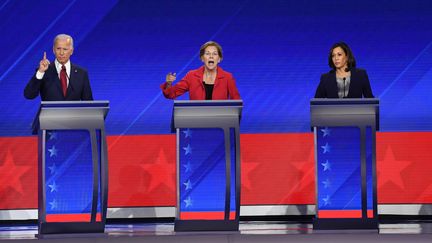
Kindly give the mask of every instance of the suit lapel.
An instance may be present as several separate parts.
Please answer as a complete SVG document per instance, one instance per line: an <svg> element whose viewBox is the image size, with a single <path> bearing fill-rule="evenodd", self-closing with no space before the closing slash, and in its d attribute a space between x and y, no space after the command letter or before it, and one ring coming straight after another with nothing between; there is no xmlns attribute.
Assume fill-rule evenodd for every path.
<svg viewBox="0 0 432 243"><path fill-rule="evenodd" d="M336 72L334 71L330 73L331 75L330 79L331 77L332 82L330 82L331 86L332 86L331 88L332 92L335 92L331 94L328 94L328 96L337 98L338 96L338 90L339 92L338 88L336 76Z"/></svg>
<svg viewBox="0 0 432 243"><path fill-rule="evenodd" d="M206 89L204 87L203 80L204 82L204 66L201 67L197 70L199 71L195 73L195 76L198 81L199 79L199 83L202 88L202 90Z"/></svg>
<svg viewBox="0 0 432 243"><path fill-rule="evenodd" d="M69 84L67 90L66 97L67 97L73 93L74 89L74 84L75 84L74 80L76 79L76 75L78 71L77 70L76 66L71 63L71 67L69 79Z"/></svg>
<svg viewBox="0 0 432 243"><path fill-rule="evenodd" d="M357 80L356 72L355 68L352 68L351 71L350 83L348 95L347 97L352 97L352 95L354 95L353 91L357 89L357 87L353 87L356 85L356 78Z"/></svg>
<svg viewBox="0 0 432 243"><path fill-rule="evenodd" d="M215 89L217 85L218 86L220 82L219 79L223 79L224 77L223 71L218 65L217 70L217 75L215 79L214 87Z"/></svg>

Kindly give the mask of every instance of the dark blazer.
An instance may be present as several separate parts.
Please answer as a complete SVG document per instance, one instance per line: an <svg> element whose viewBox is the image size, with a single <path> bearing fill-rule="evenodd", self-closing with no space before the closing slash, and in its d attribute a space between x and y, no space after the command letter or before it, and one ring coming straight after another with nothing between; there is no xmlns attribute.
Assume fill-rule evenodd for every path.
<svg viewBox="0 0 432 243"><path fill-rule="evenodd" d="M176 85L170 86L165 82L162 84L160 86L165 97L170 99L174 99L188 91L191 100L205 100L206 96L203 81L204 70L204 66L194 70L189 71ZM212 100L222 100L231 99L236 100L241 99L239 92L236 86L235 80L232 74L224 70L218 66L217 69L217 74L212 95Z"/></svg>
<svg viewBox="0 0 432 243"><path fill-rule="evenodd" d="M36 77L36 72L31 79L27 84L24 90L24 96L28 99L34 99L40 94L42 101L63 101L86 100L93 100L88 74L86 70L78 66L71 63L71 70L69 80L69 84L67 89L66 96L64 96L62 90L59 75L56 69L53 61L49 66L44 75L43 79L39 80Z"/></svg>
<svg viewBox="0 0 432 243"><path fill-rule="evenodd" d="M350 84L347 98L363 98L361 97L370 98L374 98L368 76L365 70L356 68L352 68L351 73ZM315 98L338 98L338 89L336 79L336 73L333 69L329 72L321 75L320 82L318 86L315 94Z"/></svg>

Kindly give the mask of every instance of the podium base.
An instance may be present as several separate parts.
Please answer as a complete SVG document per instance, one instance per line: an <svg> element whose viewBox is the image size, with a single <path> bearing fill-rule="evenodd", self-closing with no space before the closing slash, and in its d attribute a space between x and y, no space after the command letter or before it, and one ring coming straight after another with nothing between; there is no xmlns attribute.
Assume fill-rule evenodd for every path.
<svg viewBox="0 0 432 243"><path fill-rule="evenodd" d="M100 222L96 223L96 222L92 223L88 222L56 222L48 223L44 222L44 223L39 224L39 231L37 235L38 238L46 238L50 235L67 235L71 234L71 235L75 236L79 234L103 234L105 229L105 223Z"/></svg>
<svg viewBox="0 0 432 243"><path fill-rule="evenodd" d="M178 232L185 231L238 231L239 229L239 221L237 220L175 220L174 227L174 231Z"/></svg>
<svg viewBox="0 0 432 243"><path fill-rule="evenodd" d="M57 239L76 238L90 238L94 237L96 238L105 237L109 234L105 233L72 233L68 234L37 234L34 236L38 239Z"/></svg>
<svg viewBox="0 0 432 243"><path fill-rule="evenodd" d="M368 219L340 218L334 218L328 219L330 218L321 219L315 218L313 221L313 230L369 230L377 230L377 232L379 228L377 219Z"/></svg>

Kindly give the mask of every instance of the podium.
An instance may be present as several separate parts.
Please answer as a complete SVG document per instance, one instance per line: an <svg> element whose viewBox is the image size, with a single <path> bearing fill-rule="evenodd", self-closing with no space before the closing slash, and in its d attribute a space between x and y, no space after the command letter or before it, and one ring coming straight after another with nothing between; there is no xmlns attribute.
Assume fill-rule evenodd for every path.
<svg viewBox="0 0 432 243"><path fill-rule="evenodd" d="M175 225L175 231L237 231L239 226L240 204L240 140L239 123L243 104L242 100L217 100L199 101L193 100L191 101L174 101L172 129L176 132L177 180L177 201Z"/></svg>
<svg viewBox="0 0 432 243"><path fill-rule="evenodd" d="M379 128L379 99L312 99L310 103L311 123L314 133L315 144L316 200L316 214L313 224L314 230L362 229L373 230L378 230L377 204L376 155L376 132Z"/></svg>
<svg viewBox="0 0 432 243"><path fill-rule="evenodd" d="M55 234L84 233L104 233L107 209L108 178L107 147L104 120L109 109L109 101L42 101L39 110L33 123L33 134L38 134L38 237L43 238Z"/></svg>

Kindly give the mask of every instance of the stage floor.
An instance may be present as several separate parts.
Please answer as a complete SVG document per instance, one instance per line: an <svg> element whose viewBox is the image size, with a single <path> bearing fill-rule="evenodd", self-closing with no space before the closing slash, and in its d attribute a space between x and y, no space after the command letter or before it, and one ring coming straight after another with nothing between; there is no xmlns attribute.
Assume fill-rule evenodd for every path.
<svg viewBox="0 0 432 243"><path fill-rule="evenodd" d="M360 242L365 243L365 241L369 242L432 242L432 223L429 222L417 223L380 224L379 231L358 231L354 230L324 231L313 231L312 224L298 224L279 221L241 221L239 232L174 232L174 223L147 223L125 224L107 224L105 234L91 235L70 235L57 238L43 239L38 239L43 241L67 243L68 242L173 242L177 243L184 242L203 242L207 243L218 242L266 242L266 243L291 241L296 242ZM21 242L26 242L37 239L34 234L37 234L37 226L33 225L21 226L6 226L0 226L0 240L3 242L11 241L16 243Z"/></svg>

